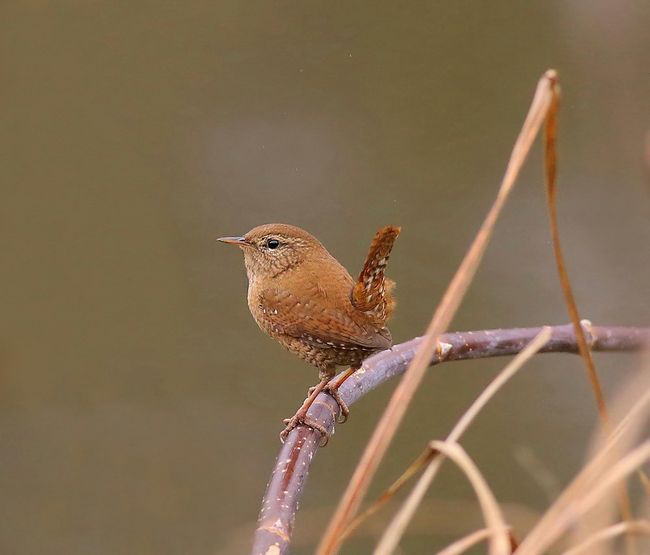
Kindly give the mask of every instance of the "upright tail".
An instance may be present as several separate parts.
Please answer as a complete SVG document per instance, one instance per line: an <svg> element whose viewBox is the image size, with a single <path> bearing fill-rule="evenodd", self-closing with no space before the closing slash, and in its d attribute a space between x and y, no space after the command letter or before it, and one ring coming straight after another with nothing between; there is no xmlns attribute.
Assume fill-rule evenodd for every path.
<svg viewBox="0 0 650 555"><path fill-rule="evenodd" d="M385 277L384 273L393 245L401 230L399 226L385 226L376 233L371 245L362 270L357 279L352 291L351 299L354 306L362 311L371 313L374 317L375 322L379 325L383 326L393 310L395 303L391 292L395 285L393 281Z"/></svg>

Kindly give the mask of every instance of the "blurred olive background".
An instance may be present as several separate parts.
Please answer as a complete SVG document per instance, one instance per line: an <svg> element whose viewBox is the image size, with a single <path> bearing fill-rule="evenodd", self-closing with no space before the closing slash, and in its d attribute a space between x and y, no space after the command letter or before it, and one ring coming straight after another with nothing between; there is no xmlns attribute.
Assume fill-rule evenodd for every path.
<svg viewBox="0 0 650 555"><path fill-rule="evenodd" d="M603 324L647 325L650 279L648 180L642 154L650 121L650 7L646 1L337 3L263 2L32 2L5 2L0 9L2 198L0 216L3 296L0 363L0 552L10 554L201 554L246 552L267 478L277 452L281 419L293 412L317 373L260 333L248 312L242 255L214 240L268 222L288 222L310 229L353 273L358 272L375 229L389 223L404 226L389 267L398 284L399 309L391 329L397 342L420 334L493 198L538 78L549 66L559 70L563 93L560 129L560 221L569 268L584 316ZM578 358L559 355L539 357L508 385L473 426L464 443L502 501L533 512L543 510L555 486L566 483L579 467L594 424L594 403ZM550 247L538 145L501 220L476 280L453 326L457 330L567 322ZM433 437L441 437L505 361L492 360L442 366L428 375L372 489L377 494ZM354 406L350 420L315 461L296 526L296 553L310 553L359 456L392 388L387 386ZM440 527L441 511L427 510L402 545L407 553L431 552L475 525L472 494L458 471L444 471L428 502L457 507L453 528ZM599 355L596 359L610 395L637 366L634 356ZM366 529L348 545L349 553L368 553L378 530ZM538 482L539 468L549 474L548 484Z"/></svg>

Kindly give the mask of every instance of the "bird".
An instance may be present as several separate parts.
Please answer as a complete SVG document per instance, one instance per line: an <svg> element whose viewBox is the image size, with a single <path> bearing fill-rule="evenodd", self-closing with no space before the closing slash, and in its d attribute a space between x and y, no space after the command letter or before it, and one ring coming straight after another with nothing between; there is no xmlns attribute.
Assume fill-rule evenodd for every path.
<svg viewBox="0 0 650 555"><path fill-rule="evenodd" d="M376 232L359 275L355 280L315 236L296 226L276 223L257 226L242 236L219 237L218 241L239 247L243 253L248 283L247 305L259 328L291 352L318 369L320 382L308 390L307 398L292 417L283 420L285 427L280 436L282 443L296 426L305 425L321 433L324 445L330 437L324 426L307 416L307 411L320 392L325 391L334 398L340 408L338 422L345 422L350 411L338 392L339 386L357 370L369 355L392 347L392 336L387 324L396 304L393 292L395 283L384 275L393 245L401 230L399 226L384 226ZM349 366L335 382L336 366Z"/></svg>

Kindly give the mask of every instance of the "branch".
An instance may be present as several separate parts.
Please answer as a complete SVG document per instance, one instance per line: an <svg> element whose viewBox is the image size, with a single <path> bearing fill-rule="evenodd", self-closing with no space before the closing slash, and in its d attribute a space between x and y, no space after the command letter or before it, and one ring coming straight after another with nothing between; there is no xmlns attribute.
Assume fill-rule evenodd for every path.
<svg viewBox="0 0 650 555"><path fill-rule="evenodd" d="M254 538L253 555L278 555L288 553L295 516L313 457L320 445L320 433L300 425L290 433L277 458L263 501ZM447 333L440 336L440 342L445 346L434 354L431 365L446 361L475 359L514 355L518 353L541 331L541 327ZM403 373L414 356L422 338L415 338L372 356L341 387L339 392L344 401L350 405L388 380ZM616 327L596 327L584 319L582 325L592 351L636 351L650 344L650 328ZM578 353L579 349L573 330L573 325L552 326L552 336L540 352ZM320 394L307 414L333 433L338 409L336 402L327 394Z"/></svg>

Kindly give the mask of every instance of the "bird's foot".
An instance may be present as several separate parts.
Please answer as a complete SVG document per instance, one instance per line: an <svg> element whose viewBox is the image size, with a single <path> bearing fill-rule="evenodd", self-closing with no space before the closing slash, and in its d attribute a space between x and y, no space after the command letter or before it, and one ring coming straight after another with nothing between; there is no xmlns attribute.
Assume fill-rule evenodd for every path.
<svg viewBox="0 0 650 555"><path fill-rule="evenodd" d="M345 423L347 420L350 412L348 407L340 395L338 386L330 383L328 383L323 390L331 395L336 402L339 408L339 414L336 418L337 423Z"/></svg>
<svg viewBox="0 0 650 555"><path fill-rule="evenodd" d="M320 392L327 392L335 401L339 408L339 414L336 418L337 423L345 423L347 420L350 412L348 407L340 395L338 390L340 386L340 383L334 383L331 381L322 387L320 385L310 387L308 391L308 396L309 398L316 389L320 389Z"/></svg>
<svg viewBox="0 0 650 555"><path fill-rule="evenodd" d="M307 410L301 408L290 418L284 419L283 423L286 427L280 434L281 443L285 442L290 432L299 425L303 425L313 429L321 434L321 442L320 446L323 447L329 442L329 434L326 428L321 424L317 422L306 414Z"/></svg>
<svg viewBox="0 0 650 555"><path fill-rule="evenodd" d="M339 408L339 414L336 418L337 423L343 423L347 420L349 413L347 405L343 400L338 390L340 386L356 369L351 368L343 379L328 381L327 377L323 378L320 383L308 390L308 395L303 404L293 417L283 420L285 428L280 435L280 439L284 443L290 432L296 427L300 425L304 425L317 431L322 435L321 448L328 443L330 435L327 429L323 425L306 414L318 395L322 392L328 393L335 401Z"/></svg>

